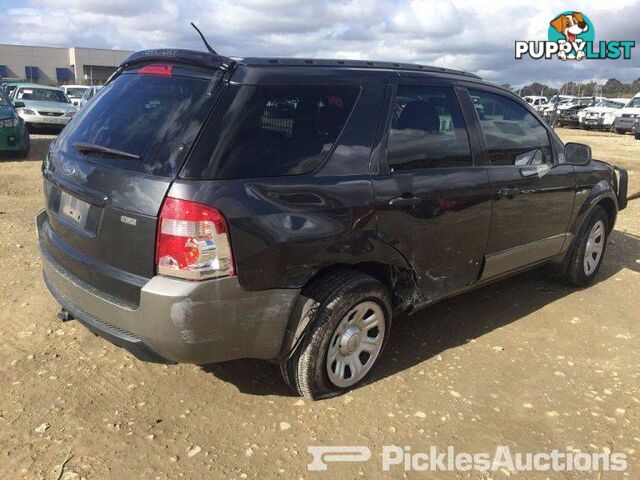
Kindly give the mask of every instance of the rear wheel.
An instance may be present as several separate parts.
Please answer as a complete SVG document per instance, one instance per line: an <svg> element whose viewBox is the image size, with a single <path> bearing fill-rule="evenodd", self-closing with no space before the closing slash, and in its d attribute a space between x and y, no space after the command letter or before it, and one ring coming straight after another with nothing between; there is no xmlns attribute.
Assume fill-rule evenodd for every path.
<svg viewBox="0 0 640 480"><path fill-rule="evenodd" d="M561 278L565 283L578 287L582 287L592 283L601 265L605 253L608 234L609 217L601 206L597 206L584 223L578 235L575 240L571 250L567 268L564 274Z"/></svg>
<svg viewBox="0 0 640 480"><path fill-rule="evenodd" d="M615 132L618 134L625 134L625 130L617 128L615 128Z"/></svg>
<svg viewBox="0 0 640 480"><path fill-rule="evenodd" d="M640 140L640 132L636 132L634 136L636 140Z"/></svg>
<svg viewBox="0 0 640 480"><path fill-rule="evenodd" d="M310 307L304 309L311 316L307 334L290 359L281 365L284 381L297 393L308 398L317 399L338 395L360 383L373 369L387 341L391 324L391 308L388 291L380 282L369 276L348 269L331 273L301 293L309 299Z"/></svg>

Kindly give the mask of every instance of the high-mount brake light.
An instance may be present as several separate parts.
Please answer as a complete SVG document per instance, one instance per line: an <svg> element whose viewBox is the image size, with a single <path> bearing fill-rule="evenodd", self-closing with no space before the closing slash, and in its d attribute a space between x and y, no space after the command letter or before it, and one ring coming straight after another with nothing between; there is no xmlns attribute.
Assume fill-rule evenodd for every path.
<svg viewBox="0 0 640 480"><path fill-rule="evenodd" d="M172 65L160 64L149 64L144 66L137 70L137 74L142 75L170 76L172 75Z"/></svg>
<svg viewBox="0 0 640 480"><path fill-rule="evenodd" d="M193 280L201 280L234 275L231 246L225 219L219 211L212 207L189 201L166 197L159 216L158 231L156 246L156 266L158 274Z"/></svg>

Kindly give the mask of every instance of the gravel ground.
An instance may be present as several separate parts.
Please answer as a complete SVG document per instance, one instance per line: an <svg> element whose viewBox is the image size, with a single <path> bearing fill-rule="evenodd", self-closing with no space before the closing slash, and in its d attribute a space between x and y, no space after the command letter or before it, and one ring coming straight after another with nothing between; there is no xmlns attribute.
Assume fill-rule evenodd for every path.
<svg viewBox="0 0 640 480"><path fill-rule="evenodd" d="M277 367L265 362L239 361L203 367L146 364L95 336L73 321L62 325L55 317L58 307L43 286L32 218L43 204L39 162L53 136L37 135L32 138L33 152L27 161L0 158L0 389L0 478L14 479L231 478L378 478L382 476L380 454L384 445L409 445L414 452L453 445L458 452L492 452L500 444L522 452L543 452L570 447L585 452L621 452L627 455L630 469L625 473L593 474L588 478L640 478L640 201L634 199L620 217L596 284L584 291L563 287L547 280L536 270L439 304L395 324L386 354L369 382L345 396L315 403L292 396L281 382ZM640 190L640 142L629 136L559 129L562 138L592 144L595 157L626 166L631 172L631 194ZM329 465L329 472L309 473L307 445L366 445L374 452L368 462ZM387 473L394 478L506 478L506 473L404 473L399 466ZM583 473L518 474L519 478L585 478Z"/></svg>

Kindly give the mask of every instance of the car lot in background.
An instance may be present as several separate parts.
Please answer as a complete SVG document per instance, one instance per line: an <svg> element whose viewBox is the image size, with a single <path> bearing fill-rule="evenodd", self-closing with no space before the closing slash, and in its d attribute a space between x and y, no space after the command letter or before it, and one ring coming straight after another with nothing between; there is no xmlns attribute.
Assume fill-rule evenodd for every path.
<svg viewBox="0 0 640 480"><path fill-rule="evenodd" d="M82 85L66 85L59 87L69 98L74 105L79 106L80 104L80 100L86 92L90 87Z"/></svg>
<svg viewBox="0 0 640 480"><path fill-rule="evenodd" d="M0 153L14 152L17 157L23 158L28 156L30 148L30 137L24 122L18 115L8 97L4 92L0 90Z"/></svg>
<svg viewBox="0 0 640 480"><path fill-rule="evenodd" d="M57 88L34 84L19 84L12 93L11 99L20 117L24 120L28 127L42 128L43 127L57 127L61 128L68 124L77 111L77 107L73 105L63 91Z"/></svg>

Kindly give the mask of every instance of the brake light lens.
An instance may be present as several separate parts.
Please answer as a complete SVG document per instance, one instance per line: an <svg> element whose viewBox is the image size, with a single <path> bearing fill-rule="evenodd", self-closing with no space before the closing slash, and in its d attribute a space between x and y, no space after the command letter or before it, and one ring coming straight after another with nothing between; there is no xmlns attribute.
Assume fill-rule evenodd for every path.
<svg viewBox="0 0 640 480"><path fill-rule="evenodd" d="M212 207L189 201L167 197L160 211L156 250L156 265L158 274L193 280L201 280L234 275L231 246L225 219L219 211Z"/></svg>
<svg viewBox="0 0 640 480"><path fill-rule="evenodd" d="M144 66L137 71L138 75L149 75L168 76L172 76L172 65L160 64L149 64Z"/></svg>

